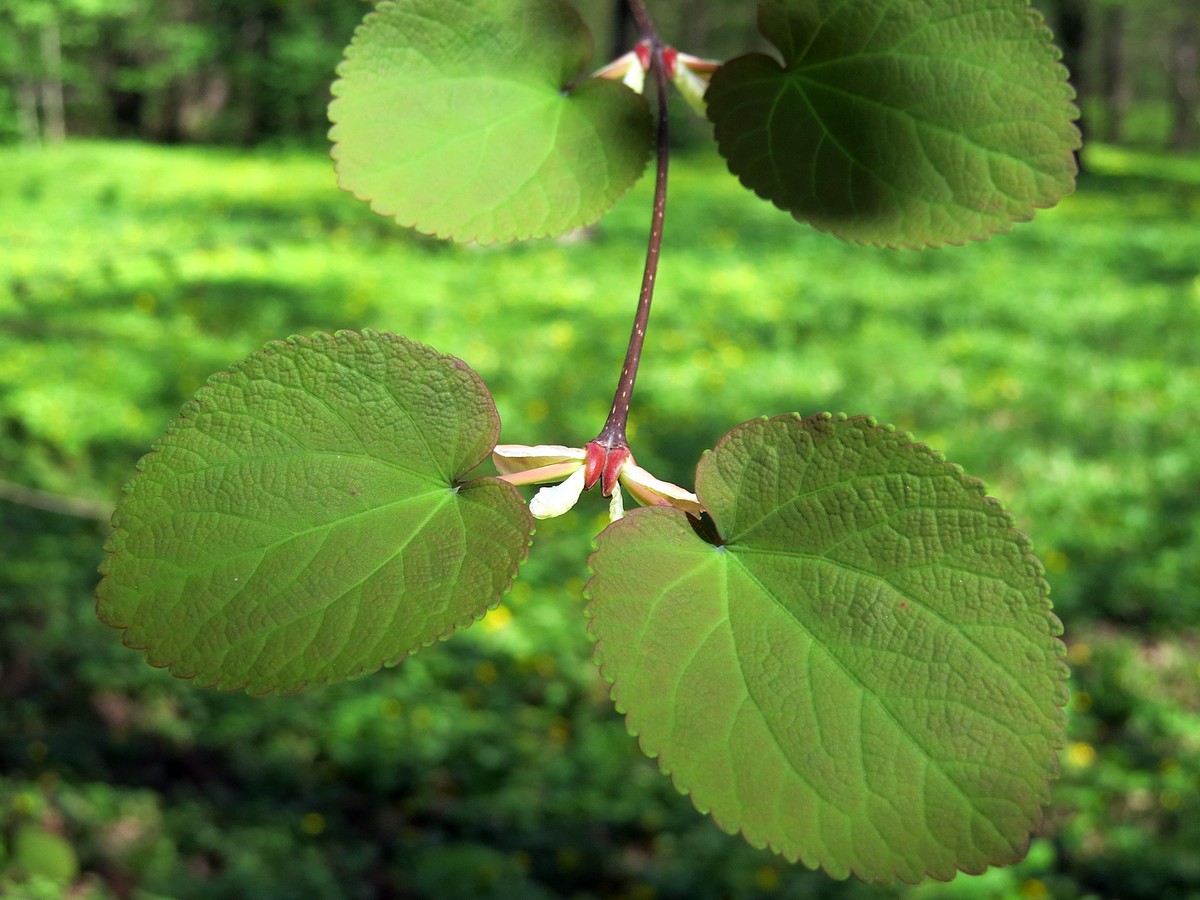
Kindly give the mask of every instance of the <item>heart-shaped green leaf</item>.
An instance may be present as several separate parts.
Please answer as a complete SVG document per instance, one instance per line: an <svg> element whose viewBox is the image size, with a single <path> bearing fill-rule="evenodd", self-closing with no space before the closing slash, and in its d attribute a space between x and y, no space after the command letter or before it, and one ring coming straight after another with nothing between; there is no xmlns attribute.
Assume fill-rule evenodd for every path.
<svg viewBox="0 0 1200 900"><path fill-rule="evenodd" d="M380 3L359 28L338 71L330 113L339 184L399 223L438 236L483 243L560 235L596 220L642 175L653 141L651 119L645 99L617 81L594 78L576 81L592 53L592 35L574 10L561 0L401 0Z"/></svg>
<svg viewBox="0 0 1200 900"><path fill-rule="evenodd" d="M587 591L596 658L643 749L724 828L840 878L852 872L867 880L942 878L1020 859L1041 816L1063 735L1066 666L1040 566L999 505L984 495L982 486L923 446L866 418L788 417L748 422L729 433L697 466L697 491L720 535L676 509L635 509L600 535Z"/></svg>
<svg viewBox="0 0 1200 900"><path fill-rule="evenodd" d="M176 675L254 693L290 691L375 670L466 626L497 604L527 553L533 522L517 490L493 477L460 482L494 447L501 427L491 396L476 374L462 362L395 335L344 332L273 343L203 386L143 461L117 508L98 594L98 614L105 623L126 630L124 641Z"/></svg>
<svg viewBox="0 0 1200 900"><path fill-rule="evenodd" d="M1078 134L1071 90L1046 27L1027 0L891 0L885 3L857 3L844 0L764 0L759 7L759 29L780 51L784 64L757 53L733 60L715 73L706 97L719 148L733 173L748 187L799 219L849 240L884 246L933 246L982 239L1054 203L1073 188Z"/></svg>

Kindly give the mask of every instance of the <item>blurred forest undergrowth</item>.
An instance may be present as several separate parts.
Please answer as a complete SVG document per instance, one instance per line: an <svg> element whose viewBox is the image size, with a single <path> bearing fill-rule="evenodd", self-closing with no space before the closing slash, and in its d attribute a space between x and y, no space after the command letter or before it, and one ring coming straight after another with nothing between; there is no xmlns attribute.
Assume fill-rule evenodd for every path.
<svg viewBox="0 0 1200 900"><path fill-rule="evenodd" d="M139 457L204 378L276 337L344 327L396 330L468 360L496 393L507 441L581 443L607 412L607 385L620 359L643 248L649 184L640 185L597 227L573 240L489 249L451 246L398 230L337 190L320 152L252 152L73 141L54 151L0 150L7 179L0 197L0 609L0 822L8 896L116 897L882 897L896 893L808 873L720 833L641 758L591 667L579 601L589 541L606 519L599 498L539 527L536 553L502 607L460 638L357 682L266 701L199 690L146 666L93 618L91 597L107 506ZM913 432L988 481L1044 558L1074 665L1070 742L1045 831L1027 862L1013 869L904 890L905 895L1189 898L1200 892L1200 629L1200 461L1193 438L1200 426L1200 261L1194 251L1200 199L1200 161L1093 145L1078 194L984 246L904 254L849 246L801 227L741 189L714 155L692 154L676 164L658 302L630 436L644 465L688 485L696 456L735 422L782 410L868 412Z"/></svg>
<svg viewBox="0 0 1200 900"><path fill-rule="evenodd" d="M569 240L489 249L454 247L401 231L337 190L321 141L331 67L366 3L0 0L0 348L0 896L16 898L668 898L1200 898L1200 341L1200 155L1160 150L1182 144L1191 4L1064 0L1043 4L1055 24L1084 23L1076 51L1087 133L1124 142L1089 144L1078 194L988 244L920 254L853 248L799 226L744 190L686 128L673 172L663 271L630 433L641 464L686 485L698 454L736 422L788 410L866 412L912 432L987 481L1045 560L1073 665L1070 735L1045 828L1022 865L952 882L893 889L829 881L723 835L640 756L590 664L580 600L590 539L607 521L598 497L539 527L537 551L502 606L465 634L364 680L270 700L203 691L148 667L94 619L92 593L109 508L137 459L205 378L277 337L340 328L394 330L467 360L496 394L507 441L581 443L604 421L640 277L650 186L642 183L600 225ZM680 2L662 25L685 48L722 54L749 42L744 4ZM610 3L581 3L606 45L614 20ZM253 150L191 146L195 140L257 145Z"/></svg>

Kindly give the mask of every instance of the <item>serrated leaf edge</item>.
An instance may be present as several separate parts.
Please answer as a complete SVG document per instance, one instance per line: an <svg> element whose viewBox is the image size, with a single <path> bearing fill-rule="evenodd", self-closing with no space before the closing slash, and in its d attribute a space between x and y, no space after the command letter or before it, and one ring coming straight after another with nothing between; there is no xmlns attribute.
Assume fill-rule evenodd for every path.
<svg viewBox="0 0 1200 900"><path fill-rule="evenodd" d="M719 151L729 172L745 187L797 221L851 244L878 249L909 250L933 249L986 242L995 236L1009 233L1016 225L1034 220L1038 210L1051 208L1074 191L1079 165L1073 158L1071 166L1061 174L1068 184L1059 196L1035 201L1027 214L996 223L996 227L954 239L910 241L872 241L853 236L840 229L818 226L751 184L735 170L728 156L721 149L720 125L712 119L712 103L707 106ZM1074 139L1068 148L1073 155L1082 147L1082 134L1077 124L1082 112L1076 102L1077 93L1070 81L1070 73L1062 61L1062 51L1054 42L1052 29L1047 24L1044 15L1026 0L1026 11L1034 36L1040 39L1047 57L1046 63L1055 66L1057 77L1056 82L1063 91L1064 111ZM789 68L786 61L766 53L754 52L728 60L721 68L740 59L758 57L771 61L785 74ZM759 2L757 30L764 39L773 44L765 31L763 18L768 2ZM711 78L716 80L720 72L719 68Z"/></svg>
<svg viewBox="0 0 1200 900"><path fill-rule="evenodd" d="M1065 725L1070 697L1066 683L1069 676L1066 646L1061 639L1063 625L1053 610L1049 585L1044 576L1044 566L1032 551L1032 543L1026 533L1016 528L1008 511L997 499L987 495L984 481L966 474L961 466L945 460L944 455L890 424L880 425L873 416L823 412L807 416L794 412L773 416L760 416L733 427L709 449L702 451L702 458L717 450L738 431L755 425L775 421L859 423L885 431L928 455L971 488L993 511L1016 540L1044 607L1048 637L1057 659L1059 692L1054 715L1059 737L1047 747L1057 752L1066 745ZM851 874L867 883L888 883L888 879L872 879L850 865L845 873L831 870L825 861L810 862L797 853L786 852L769 840L752 838L742 825L728 823L701 804L661 752L646 747L620 699L617 677L609 672L604 661L603 642L595 633L593 597L590 588L596 574L595 560L599 549L599 535L593 541L587 564L588 579L583 588L584 608L588 636L593 640L593 662L603 680L610 685L609 695L616 711L624 717L627 732L636 739L640 751L648 758L654 760L679 793L688 796L699 813L709 816L722 831L739 837L758 849L767 848L793 863L798 862L811 869L819 868L832 878L842 879ZM924 877L948 883L960 872L970 875L980 874L990 867L1013 864L1025 856L1032 838L1044 820L1050 797L1050 785L1059 775L1060 763L1056 752L1046 765L1038 796L1038 821L1032 824L1011 859L985 861L978 869L956 864L953 871L943 873L925 869ZM679 509L648 507L631 510L622 520L612 523L605 529L634 527L641 517L657 515L688 515ZM911 884L921 883L923 877L907 878L899 874L895 879ZM697 471L696 493L703 499Z"/></svg>
<svg viewBox="0 0 1200 900"><path fill-rule="evenodd" d="M112 530L103 545L105 555L97 569L101 578L95 589L96 616L105 625L121 631L121 643L129 649L143 652L146 663L154 668L165 669L174 677L222 691L245 691L252 696L294 694L309 687L349 681L397 665L407 658L470 627L500 605L511 590L519 571L527 561L536 529L535 522L518 490L510 484L492 476L482 476L463 482L456 481L446 486L452 490L464 489L477 484L496 482L503 485L524 511L527 528L527 538L522 552L499 593L489 601L482 612L455 623L441 633L391 658L364 665L348 674L304 681L282 688L277 683L251 687L250 680L228 681L182 670L178 662L150 660L151 646L131 640L128 630L133 626L112 621L102 611L112 556L120 552L124 531L119 519L123 501L135 492L147 465L163 448L172 435L191 426L188 414L195 411L210 390L255 361L293 346L314 345L339 339L396 341L447 362L470 376L490 399L491 395L481 378L464 360L398 334L365 329L360 332L344 329L333 333L317 332L310 336L294 335L282 340L269 341L257 351L209 377L169 423L161 436L152 443L150 450L137 461L135 475L125 482L110 520ZM491 454L488 448L478 458L461 467L459 476L479 466ZM499 417L493 402L494 438L498 439L500 431Z"/></svg>
<svg viewBox="0 0 1200 900"><path fill-rule="evenodd" d="M593 215L574 215L568 227L557 229L532 230L511 235L483 236L466 228L441 230L423 225L419 218L409 219L400 215L399 211L383 201L346 184L343 171L338 132L340 123L335 112L341 99L340 91L344 81L344 67L360 50L358 39L372 20L380 17L382 8L397 6L390 0L383 0L359 22L335 72L336 78L330 89L333 98L326 109L331 125L326 134L332 145L329 152L334 164L338 187L369 206L376 214L393 219L398 225L441 240L484 247L529 241L558 238L594 224L610 212L616 204L643 176L652 152L652 144L647 140L639 173L625 187L615 191L606 191L607 203ZM621 89L639 100L645 109L648 135L652 123L648 104L643 96L619 81L585 76L587 65L585 61L572 80L560 87L565 99L569 99L581 85L590 83L609 84ZM580 16L580 22L594 48L594 36ZM578 16L578 12L568 4L564 5Z"/></svg>

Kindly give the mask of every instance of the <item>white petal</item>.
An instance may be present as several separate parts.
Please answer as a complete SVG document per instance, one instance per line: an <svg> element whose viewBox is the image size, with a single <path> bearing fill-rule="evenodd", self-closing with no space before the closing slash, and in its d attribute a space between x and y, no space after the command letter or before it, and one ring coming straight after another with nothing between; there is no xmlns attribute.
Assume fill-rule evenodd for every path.
<svg viewBox="0 0 1200 900"><path fill-rule="evenodd" d="M492 454L494 463L500 473L506 475L574 460L583 461L586 455L584 449L555 445L537 445L531 446L511 444L500 444L495 447Z"/></svg>
<svg viewBox="0 0 1200 900"><path fill-rule="evenodd" d="M686 66L679 62L676 67L672 81L675 85L691 108L702 117L706 117L706 105L704 97L709 85L708 81L702 78Z"/></svg>
<svg viewBox="0 0 1200 900"><path fill-rule="evenodd" d="M562 515L573 507L578 500L584 485L584 471L581 466L563 482L555 486L543 488L533 497L529 505L530 511L535 518L548 518Z"/></svg>
<svg viewBox="0 0 1200 900"><path fill-rule="evenodd" d="M635 60L626 72L622 82L631 89L639 94L644 94L645 90L645 72L640 64Z"/></svg>
<svg viewBox="0 0 1200 900"><path fill-rule="evenodd" d="M619 487L614 490L610 499L610 508L609 512L610 522L615 522L624 517L624 509L622 493Z"/></svg>
<svg viewBox="0 0 1200 900"><path fill-rule="evenodd" d="M622 470L620 480L638 502L644 505L671 505L693 514L697 515L704 510L696 495L674 484L658 479L639 466L626 463Z"/></svg>
<svg viewBox="0 0 1200 900"><path fill-rule="evenodd" d="M593 77L597 77L613 79L623 78L631 66L641 67L636 52L631 50L620 57L612 61L593 73Z"/></svg>

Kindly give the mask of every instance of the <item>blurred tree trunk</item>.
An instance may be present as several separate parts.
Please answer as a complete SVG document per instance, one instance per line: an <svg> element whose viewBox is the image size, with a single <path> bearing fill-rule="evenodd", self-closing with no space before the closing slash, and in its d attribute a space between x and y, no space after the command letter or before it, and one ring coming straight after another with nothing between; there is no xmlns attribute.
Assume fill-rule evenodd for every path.
<svg viewBox="0 0 1200 900"><path fill-rule="evenodd" d="M1200 111L1200 11L1190 5L1183 10L1183 16L1172 35L1170 63L1174 122L1171 145L1175 150L1189 150L1197 147L1198 129L1197 116Z"/></svg>
<svg viewBox="0 0 1200 900"><path fill-rule="evenodd" d="M0 72L11 83L15 102L18 134L23 143L36 144L45 139L54 142L61 141L66 132L63 93L61 33L56 10L51 6L31 2L17 7L11 1L0 5L0 35L4 40L0 49L3 68Z"/></svg>
<svg viewBox="0 0 1200 900"><path fill-rule="evenodd" d="M1083 57L1088 19L1084 7L1084 0L1060 0L1054 7L1053 22L1056 41L1062 52L1062 61L1070 73L1070 79L1079 97L1083 97L1088 87L1084 74Z"/></svg>
<svg viewBox="0 0 1200 900"><path fill-rule="evenodd" d="M630 8L627 0L613 0L613 8L612 21L613 25L612 36L612 44L608 59L613 60L625 54L630 48L631 36L634 32L634 24Z"/></svg>
<svg viewBox="0 0 1200 900"><path fill-rule="evenodd" d="M1056 14L1053 20L1056 41L1062 52L1062 61L1069 74L1070 82L1076 93L1077 103L1081 106L1091 87L1085 75L1083 62L1088 28L1088 18L1084 6L1085 0L1060 0L1056 5ZM1077 170L1083 171L1083 157L1076 151L1075 156ZM1082 120L1077 123L1082 136L1086 137L1086 121Z"/></svg>
<svg viewBox="0 0 1200 900"><path fill-rule="evenodd" d="M66 137L64 91L62 68L61 28L56 16L51 16L40 28L40 45L42 68L42 76L40 80L40 93L43 116L42 120L44 137L48 143L61 143Z"/></svg>
<svg viewBox="0 0 1200 900"><path fill-rule="evenodd" d="M1101 91L1105 112L1103 137L1109 142L1120 143L1125 139L1125 121L1133 96L1130 67L1128 63L1127 33L1128 11L1123 5L1105 5L1100 11Z"/></svg>
<svg viewBox="0 0 1200 900"><path fill-rule="evenodd" d="M198 72L184 76L179 83L173 125L173 136L180 141L201 141L207 138L214 122L225 108L230 98L230 82L224 68L208 73Z"/></svg>
<svg viewBox="0 0 1200 900"><path fill-rule="evenodd" d="M37 144L40 140L40 121L38 107L37 87L33 81L26 77L19 77L15 85L18 131L22 142L28 144Z"/></svg>
<svg viewBox="0 0 1200 900"><path fill-rule="evenodd" d="M234 46L234 57L241 64L229 67L226 76L231 80L234 111L237 115L237 138L242 143L248 144L262 139L269 131L270 112L261 95L261 60L268 58L271 52L271 37L281 24L279 7L257 4L253 9L246 8L245 18L231 38Z"/></svg>

